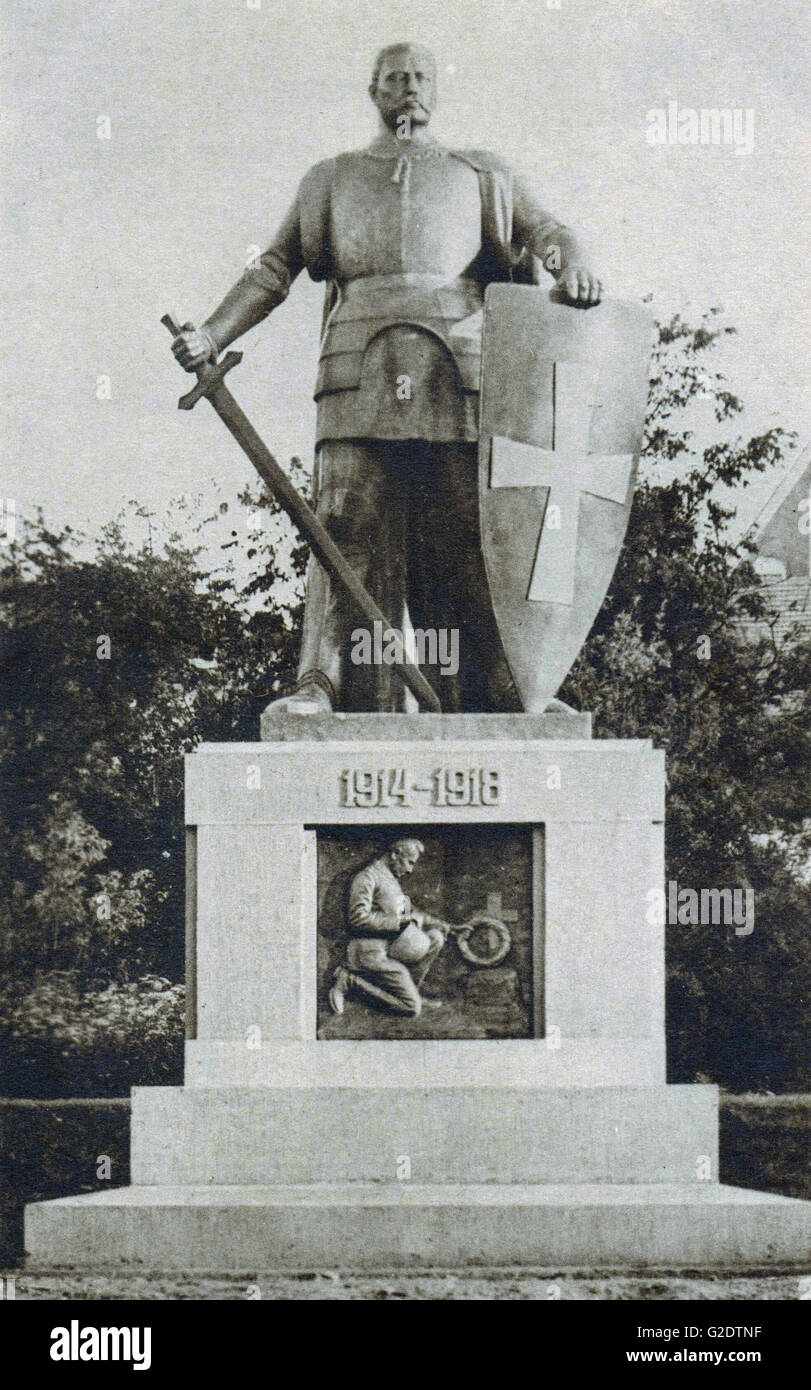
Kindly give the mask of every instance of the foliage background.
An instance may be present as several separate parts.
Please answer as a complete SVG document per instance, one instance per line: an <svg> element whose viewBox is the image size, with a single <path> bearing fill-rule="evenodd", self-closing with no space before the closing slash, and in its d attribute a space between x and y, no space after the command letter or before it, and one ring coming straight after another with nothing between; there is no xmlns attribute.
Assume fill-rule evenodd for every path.
<svg viewBox="0 0 811 1390"><path fill-rule="evenodd" d="M268 698L291 685L296 665L306 552L267 495L249 491L209 512L186 500L160 521L135 507L149 529L142 545L130 540L132 516L117 518L92 542L68 529L53 532L42 515L22 528L0 568L0 782L2 786L0 854L0 1090L11 1096L121 1095L132 1085L181 1080L183 1024L183 755L202 740L251 739ZM596 737L649 737L666 751L668 772L667 876L684 888L753 887L756 930L738 938L731 927L668 928L668 1038L671 1080L712 1079L732 1089L808 1090L807 1010L811 905L808 785L811 771L811 646L745 637L743 623L768 616L747 543L734 540L734 494L761 472L784 461L791 440L779 429L745 440L730 433L741 404L712 365L713 345L731 330L714 310L692 324L678 317L659 325L642 472L626 543L606 603L560 696L594 715ZM691 420L707 409L715 413L717 441L698 456L692 450ZM291 473L304 490L309 480L295 458Z"/></svg>

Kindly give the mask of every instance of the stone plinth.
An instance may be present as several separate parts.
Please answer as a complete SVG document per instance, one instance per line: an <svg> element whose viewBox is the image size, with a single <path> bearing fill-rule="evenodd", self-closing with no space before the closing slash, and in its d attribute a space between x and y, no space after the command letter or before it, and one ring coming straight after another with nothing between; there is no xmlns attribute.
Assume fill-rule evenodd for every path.
<svg viewBox="0 0 811 1390"><path fill-rule="evenodd" d="M652 893L663 885L664 763L646 740L591 741L588 716L331 716L283 719L267 714L260 744L204 745L186 759L188 1032L185 1087L133 1091L132 1188L29 1206L26 1218L27 1251L37 1264L136 1262L155 1269L379 1268L412 1265L663 1266L776 1265L808 1260L810 1204L718 1185L716 1088L665 1085L663 927L649 920ZM510 948L493 973L453 956L441 984L454 995L418 1020L368 1016L364 1035L342 1035L325 1010L330 967L343 948L334 879L374 842L407 830L423 839L434 876L415 877L414 896L458 920L479 906L509 926Z"/></svg>
<svg viewBox="0 0 811 1390"><path fill-rule="evenodd" d="M649 893L663 883L663 757L644 740L521 739L524 716L480 716L486 732L488 719L501 719L498 737L448 738L443 743L398 737L401 718L407 732L414 716L387 716L385 740L308 740L203 746L187 759L187 812L197 897L190 968L196 1001L190 1031L190 1084L239 1084L273 1077L281 1083L323 1068L340 1083L327 1048L353 1046L317 1038L318 834L343 831L388 833L400 825L427 836L449 826L524 826L533 837L531 1021L524 1042L523 1076L555 1076L557 1084L650 1084L664 1081L663 928L648 921ZM353 1055L353 1084L381 1084L399 1045L412 1049L406 1067L423 1069L415 1042L369 1040ZM481 1060L493 1085L508 1042L485 1040L459 1060L469 1079ZM464 1043L434 1042L440 1069ZM463 805L449 805L458 778L463 780ZM280 1069L287 1057L295 1070L289 1078Z"/></svg>

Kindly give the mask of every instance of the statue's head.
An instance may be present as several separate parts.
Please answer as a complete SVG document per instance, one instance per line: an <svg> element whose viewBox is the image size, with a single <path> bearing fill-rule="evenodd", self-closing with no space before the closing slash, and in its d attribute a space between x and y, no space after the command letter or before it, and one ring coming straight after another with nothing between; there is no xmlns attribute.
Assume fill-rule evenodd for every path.
<svg viewBox="0 0 811 1390"><path fill-rule="evenodd" d="M398 877L412 872L424 850L424 844L418 840L405 838L395 841L391 846L388 852L388 861L393 873Z"/></svg>
<svg viewBox="0 0 811 1390"><path fill-rule="evenodd" d="M430 51L417 44L401 43L385 47L378 53L374 65L369 92L385 126L403 138L409 138L411 127L424 127L428 125L437 100L436 79L436 63Z"/></svg>

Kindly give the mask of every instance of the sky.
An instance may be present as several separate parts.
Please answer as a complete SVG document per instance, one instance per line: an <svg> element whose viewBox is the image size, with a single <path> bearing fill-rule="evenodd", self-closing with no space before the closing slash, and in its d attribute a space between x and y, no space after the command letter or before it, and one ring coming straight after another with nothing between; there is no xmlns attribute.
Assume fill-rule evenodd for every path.
<svg viewBox="0 0 811 1390"><path fill-rule="evenodd" d="M414 38L437 53L440 103L432 129L443 143L491 148L529 177L543 203L587 236L610 294L635 299L651 293L656 313L695 313L718 304L738 331L717 357L747 407L743 427L752 433L779 423L808 441L806 177L811 145L800 96L809 86L800 61L808 37L802 0L741 5L739 0L444 0L295 0L2 0L3 307L2 402L4 444L0 496L15 499L18 516L42 505L51 524L69 522L93 534L131 497L160 517L174 498L216 486L232 497L253 477L252 468L205 402L188 415L175 410L177 393L190 385L170 355L163 312L201 322L238 275L253 246L265 244L311 163L365 142L375 133L375 114L366 91L373 55L382 44ZM228 383L277 458L312 455L315 416L313 396L322 288L303 275L277 313L241 340L246 357ZM672 101L683 107L753 111L753 147L649 145L647 113ZM752 520L774 480L741 494L741 520Z"/></svg>

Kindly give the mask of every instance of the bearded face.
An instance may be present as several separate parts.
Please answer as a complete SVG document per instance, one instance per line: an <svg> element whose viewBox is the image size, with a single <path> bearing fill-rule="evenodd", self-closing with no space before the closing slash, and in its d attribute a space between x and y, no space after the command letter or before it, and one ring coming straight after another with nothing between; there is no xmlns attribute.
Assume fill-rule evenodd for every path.
<svg viewBox="0 0 811 1390"><path fill-rule="evenodd" d="M428 51L417 46L407 45L386 51L381 60L376 82L370 89L370 94L386 126L397 133L406 132L413 126L427 126L436 103L436 71L434 59Z"/></svg>

